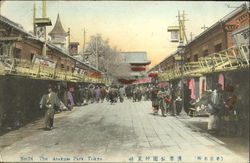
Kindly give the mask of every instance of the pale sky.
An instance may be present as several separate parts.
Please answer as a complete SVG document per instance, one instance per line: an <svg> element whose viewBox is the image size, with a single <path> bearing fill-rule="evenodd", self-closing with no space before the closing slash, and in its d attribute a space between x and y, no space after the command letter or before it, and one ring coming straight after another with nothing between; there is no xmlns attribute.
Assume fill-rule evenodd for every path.
<svg viewBox="0 0 250 163"><path fill-rule="evenodd" d="M87 32L86 42L90 39L90 36L98 33L102 34L104 39L108 39L111 46L122 50L123 51L146 51L148 55L148 58L152 63L150 67L158 63L176 50L177 43L170 43L170 34L167 30L167 27L177 25L177 20L178 10L185 11L188 21L186 21L186 34L189 39L191 31L196 36L204 30L200 29L204 25L208 27L212 25L227 14L235 9L227 6L236 7L244 3L241 1L224 1L220 2L216 1L195 1L191 2L183 1L103 1L47 1L47 15L52 20L52 24L54 25L58 12L60 15L61 21L65 30L69 28L71 29L71 40L80 42L79 49L82 49L83 37L83 28L86 28ZM33 9L33 1L5 1L2 5L1 10L1 14L14 21L20 24L28 31L32 31ZM41 16L42 10L42 1L36 1L38 15ZM53 28L48 26L47 30L48 32Z"/></svg>

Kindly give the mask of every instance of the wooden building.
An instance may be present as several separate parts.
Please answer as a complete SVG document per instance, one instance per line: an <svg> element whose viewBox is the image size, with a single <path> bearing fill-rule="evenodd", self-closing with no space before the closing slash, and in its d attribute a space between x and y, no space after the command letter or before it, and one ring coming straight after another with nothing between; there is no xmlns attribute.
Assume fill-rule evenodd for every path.
<svg viewBox="0 0 250 163"><path fill-rule="evenodd" d="M25 31L21 25L14 22L4 16L0 16L0 57L4 57L13 58L23 59L32 62L38 55L41 60L44 59L44 63L48 60L56 63L56 69L60 70L74 73L81 72L85 75L96 73L102 74L103 73L92 66L84 63L78 59L73 57L69 55L66 49L61 48L51 42L46 43L47 48L46 52L46 56L42 56L42 50L45 42L36 37L31 33Z"/></svg>

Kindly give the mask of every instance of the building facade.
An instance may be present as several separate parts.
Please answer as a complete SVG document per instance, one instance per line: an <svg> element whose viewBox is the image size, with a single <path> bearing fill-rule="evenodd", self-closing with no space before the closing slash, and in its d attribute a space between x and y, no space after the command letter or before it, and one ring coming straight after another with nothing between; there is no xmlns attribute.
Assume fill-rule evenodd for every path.
<svg viewBox="0 0 250 163"><path fill-rule="evenodd" d="M243 4L242 6L236 9L227 15L207 29L191 41L185 45L184 58L185 63L190 62L197 62L199 58L208 56L209 55L237 45L244 44L249 44L249 20L250 16L249 11L249 6ZM167 57L162 61L149 70L149 72L154 71L160 72L169 70L173 68L177 65L174 56L178 54L178 50L171 55Z"/></svg>
<svg viewBox="0 0 250 163"><path fill-rule="evenodd" d="M138 79L145 77L147 74L146 70L146 66L150 64L151 63L147 58L147 53L145 52L121 52L121 54L123 57L125 62L130 64L130 76L127 78L131 80L131 82Z"/></svg>
<svg viewBox="0 0 250 163"><path fill-rule="evenodd" d="M5 57L23 59L28 61L33 62L36 56L41 56L38 58L44 58L44 60L50 60L56 63L56 68L59 70L71 72L84 72L84 74L89 74L97 72L100 73L102 72L93 67L84 63L81 61L69 55L65 49L59 47L51 42L46 42L46 56L42 56L42 52L45 42L41 40L32 34L24 30L22 26L18 24L3 16L0 16L0 37L1 35L0 44L0 56Z"/></svg>

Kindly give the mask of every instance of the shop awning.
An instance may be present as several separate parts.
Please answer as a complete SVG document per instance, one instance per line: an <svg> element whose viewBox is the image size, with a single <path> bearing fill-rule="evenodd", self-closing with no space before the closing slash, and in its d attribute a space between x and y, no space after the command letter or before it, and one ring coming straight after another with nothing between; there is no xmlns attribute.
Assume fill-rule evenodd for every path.
<svg viewBox="0 0 250 163"><path fill-rule="evenodd" d="M147 77L149 78L145 78L141 80L134 81L132 84L140 84L151 83L152 79L151 77Z"/></svg>
<svg viewBox="0 0 250 163"><path fill-rule="evenodd" d="M101 73L97 72L92 72L94 73L89 73L88 76L93 77L100 77L101 75Z"/></svg>

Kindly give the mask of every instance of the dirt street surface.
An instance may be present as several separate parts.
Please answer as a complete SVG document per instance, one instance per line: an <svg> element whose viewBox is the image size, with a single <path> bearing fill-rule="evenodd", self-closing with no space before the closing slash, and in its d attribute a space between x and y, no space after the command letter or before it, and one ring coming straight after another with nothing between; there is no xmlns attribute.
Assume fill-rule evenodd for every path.
<svg viewBox="0 0 250 163"><path fill-rule="evenodd" d="M0 137L0 143L6 146L1 145L1 161L17 161L30 162L34 161L53 162L130 162L167 162L230 162L235 163L244 162L248 162L248 157L244 157L234 151L229 149L224 142L207 133L196 130L185 123L183 119L169 116L167 117L156 116L152 115L151 102L146 101L134 103L125 99L125 102L112 105L108 103L103 103L93 104L77 108L70 112L56 114L55 127L52 131L45 131L41 129L42 120L32 125L25 126L24 129L20 129L6 134ZM9 144L6 142L11 141L7 137L12 135L14 141ZM18 134L23 136L17 138Z"/></svg>

